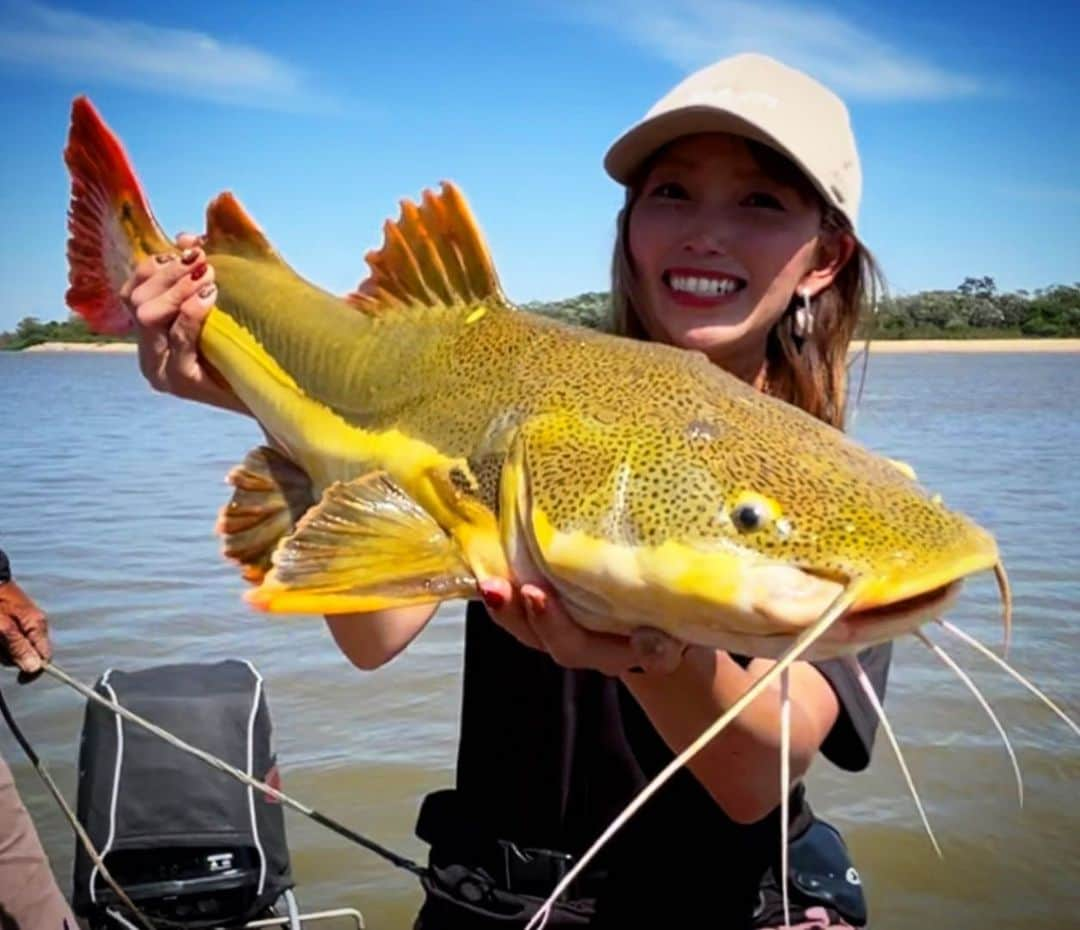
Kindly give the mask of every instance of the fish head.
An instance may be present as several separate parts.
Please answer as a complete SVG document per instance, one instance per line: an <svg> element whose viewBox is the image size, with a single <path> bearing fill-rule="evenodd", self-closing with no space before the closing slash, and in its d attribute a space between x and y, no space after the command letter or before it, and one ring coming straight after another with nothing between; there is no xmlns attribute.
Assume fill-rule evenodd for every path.
<svg viewBox="0 0 1080 930"><path fill-rule="evenodd" d="M997 567L1001 559L993 536L967 516L949 509L903 467L790 405L728 383L678 404L642 403L637 415L600 423L587 412L563 412L529 428L503 508L515 497L517 537L578 620L590 628L611 632L642 625L655 626L680 639L752 655L777 655L804 629L818 620L842 593L858 589L852 605L815 647L814 657L843 654L910 632L949 607L968 575Z"/></svg>
<svg viewBox="0 0 1080 930"><path fill-rule="evenodd" d="M965 514L949 508L939 495L921 485L910 470L807 417L793 416L784 432L759 427L751 436L716 445L707 456L714 492L720 500L709 528L692 543L741 553L741 595L762 635L793 634L813 623L844 590L857 585L859 595L817 648L842 653L907 634L950 607L967 577L999 566L1001 558L993 535Z"/></svg>

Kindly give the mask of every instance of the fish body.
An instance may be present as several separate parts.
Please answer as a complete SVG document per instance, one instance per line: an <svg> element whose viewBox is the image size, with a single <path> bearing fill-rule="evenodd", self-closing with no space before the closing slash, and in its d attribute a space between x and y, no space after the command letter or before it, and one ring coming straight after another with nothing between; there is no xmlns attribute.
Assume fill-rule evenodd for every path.
<svg viewBox="0 0 1080 930"><path fill-rule="evenodd" d="M448 183L386 224L383 248L367 256L372 275L345 298L316 287L289 267L230 193L208 206L205 247L219 290L198 347L273 440L229 476L237 491L218 522L226 550L256 585L247 598L263 610L302 613L337 613L477 596L478 582L536 566L578 622L594 630L620 632L651 625L682 640L754 655L778 656L845 591L854 592L848 609L806 654L819 657L848 653L909 631L945 608L965 577L1000 563L993 535L922 488L904 469L795 407L754 390L696 353L592 331L522 311L505 298L477 226L460 192ZM131 326L117 292L139 259L173 249L154 219L119 143L85 98L75 102L66 158L73 177L68 304L100 332Z"/></svg>

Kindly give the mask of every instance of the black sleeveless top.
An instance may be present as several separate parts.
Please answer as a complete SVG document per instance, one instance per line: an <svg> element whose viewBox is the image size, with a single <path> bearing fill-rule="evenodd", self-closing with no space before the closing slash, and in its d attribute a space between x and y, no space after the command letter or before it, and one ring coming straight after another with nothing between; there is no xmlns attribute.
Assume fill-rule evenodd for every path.
<svg viewBox="0 0 1080 930"><path fill-rule="evenodd" d="M467 610L463 699L455 803L463 818L458 827L484 842L505 839L520 845L581 854L638 791L674 757L633 697L619 681L596 672L564 669L542 652L525 647L491 620L482 604L473 601ZM745 826L730 820L685 767L622 828L596 860L606 873L597 896L597 926L671 926L738 926L748 925L763 874L779 857L779 808L760 822ZM878 719L850 670L839 659L813 663L836 690L841 714L821 748L825 756L844 769L856 771L867 767ZM891 644L867 649L858 658L882 699L891 655ZM793 832L810 817L801 785L790 798Z"/></svg>

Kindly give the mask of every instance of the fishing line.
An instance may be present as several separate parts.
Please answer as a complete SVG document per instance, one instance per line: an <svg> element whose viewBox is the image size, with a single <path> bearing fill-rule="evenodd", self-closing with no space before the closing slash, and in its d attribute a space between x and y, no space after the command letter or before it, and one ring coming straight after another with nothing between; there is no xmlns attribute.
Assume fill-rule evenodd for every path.
<svg viewBox="0 0 1080 930"><path fill-rule="evenodd" d="M390 863L419 877L427 874L427 869L410 859L400 855L367 838L348 827L287 795L283 792L249 775L217 757L186 742L131 711L122 705L110 700L71 676L51 661L43 667L43 671L71 687L87 698L98 703L124 718L142 727L176 748L193 756L249 786L265 793L324 827L379 856Z"/></svg>

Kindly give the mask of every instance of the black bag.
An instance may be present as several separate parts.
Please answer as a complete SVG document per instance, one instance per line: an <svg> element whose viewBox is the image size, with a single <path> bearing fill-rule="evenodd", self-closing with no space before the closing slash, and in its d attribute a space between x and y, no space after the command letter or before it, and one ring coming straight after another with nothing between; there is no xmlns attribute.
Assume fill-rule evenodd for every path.
<svg viewBox="0 0 1080 930"><path fill-rule="evenodd" d="M293 885L281 803L217 770L95 702L88 701L80 744L77 815L115 879L144 913L192 927L240 925L262 913ZM97 681L95 690L191 744L218 757L258 779L276 786L278 776L271 744L271 722L261 676L249 662L228 660L216 663L157 666L130 673L110 670ZM100 919L107 909L122 910L117 899L79 842L75 854L73 906L78 916Z"/></svg>
<svg viewBox="0 0 1080 930"><path fill-rule="evenodd" d="M823 820L814 818L806 830L789 843L788 889L793 921L798 923L807 908L816 907L823 908L832 921L860 928L867 926L868 912L860 877L852 862L845 843L837 829ZM783 923L782 893L771 868L762 881L754 927L773 927Z"/></svg>

